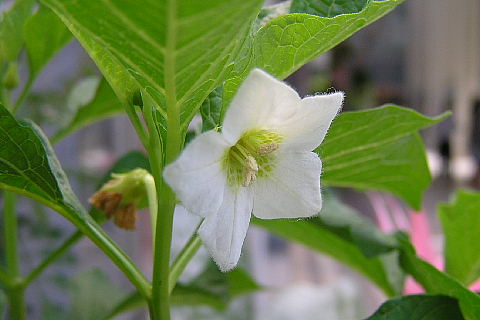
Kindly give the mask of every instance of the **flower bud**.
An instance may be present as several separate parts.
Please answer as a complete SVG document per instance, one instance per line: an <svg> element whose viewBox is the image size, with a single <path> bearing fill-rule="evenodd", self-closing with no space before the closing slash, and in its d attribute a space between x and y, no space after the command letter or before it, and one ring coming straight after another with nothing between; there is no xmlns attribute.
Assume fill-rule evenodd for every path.
<svg viewBox="0 0 480 320"><path fill-rule="evenodd" d="M112 174L113 179L104 184L89 200L92 205L98 209L104 211L108 219L113 218L115 224L119 227L126 230L134 230L136 219L136 209L140 202L147 194L145 183L146 179L151 179L151 175L144 169L137 168L129 172L121 174Z"/></svg>

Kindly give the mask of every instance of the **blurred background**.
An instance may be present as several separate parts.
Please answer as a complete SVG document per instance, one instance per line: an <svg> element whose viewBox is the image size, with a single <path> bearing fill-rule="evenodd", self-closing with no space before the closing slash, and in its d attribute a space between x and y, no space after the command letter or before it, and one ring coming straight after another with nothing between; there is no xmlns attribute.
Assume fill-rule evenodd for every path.
<svg viewBox="0 0 480 320"><path fill-rule="evenodd" d="M448 201L452 189L460 186L477 188L480 183L477 167L480 154L479 135L480 51L480 3L476 0L408 0L391 13L358 33L336 48L305 66L286 80L303 96L311 94L341 90L346 92L344 111L367 109L389 103L410 107L430 116L453 110L453 117L423 132L434 182L426 194L423 211L415 213L398 200L390 196L374 192L360 193L353 190L328 190L361 212L388 233L400 228L411 232L420 255L441 268L442 241L436 217L436 203ZM209 307L178 307L173 310L174 319L322 319L337 320L360 319L371 314L385 299L382 293L357 273L327 257L315 253L301 246L286 242L253 226L249 231L240 263L263 289L254 294L235 299L225 310L214 310ZM32 319L71 319L70 315L73 309L80 319L93 319L87 308L107 308L133 289L115 266L88 240L82 240L28 289L27 298ZM27 116L39 124L48 135L69 121L69 110L91 99L100 79L98 70L77 42L73 40L47 67L36 82L20 116ZM94 192L99 180L120 157L130 151L142 149L127 118L119 116L92 125L57 144L55 150L70 178L73 186L84 203ZM19 206L21 259L23 270L29 270L38 264L44 256L75 231L69 223L56 214L26 199L22 199ZM152 267L149 218L147 212L140 212L136 232L122 231L109 222L104 227L148 275ZM174 255L178 252L195 228L197 219L178 207L175 217ZM186 280L196 278L209 263L209 256L202 248L181 279ZM118 319L146 319L145 310L137 310ZM420 292L420 288L410 282L405 286L408 293ZM24 56L20 71L24 81L28 65ZM1 12L10 7L12 1L2 1L0 7Z"/></svg>

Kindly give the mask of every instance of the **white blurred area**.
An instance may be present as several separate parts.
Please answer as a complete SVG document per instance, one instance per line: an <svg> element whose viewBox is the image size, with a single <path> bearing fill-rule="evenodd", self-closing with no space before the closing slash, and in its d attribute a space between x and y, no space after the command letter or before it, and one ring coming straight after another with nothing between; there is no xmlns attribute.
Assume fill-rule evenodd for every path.
<svg viewBox="0 0 480 320"><path fill-rule="evenodd" d="M390 14L360 32L347 42L349 53L348 61L335 66L335 53L326 54L304 67L287 80L303 95L310 94L317 78L334 78L334 89L346 90L348 104L352 107L375 107L389 100L411 107L431 116L446 110L454 111L451 120L425 132L432 172L442 183L436 184L428 194L427 207L434 220L434 203L448 199L449 189L457 185L479 186L477 171L480 153L479 126L480 68L480 2L476 0L408 0ZM378 289L359 274L329 258L292 243L288 243L257 228L251 226L244 248L241 263L264 288L261 292L238 299L224 312L214 311L207 307L175 308L173 315L174 320L226 319L251 320L357 320L370 315L386 298ZM91 177L99 177L124 153L141 147L127 118L119 117L90 126L57 145L55 149L66 170L73 173L72 178L74 188L84 202L94 191L93 185L84 184L85 179L75 174L82 169ZM74 78L79 79L98 73L78 43L71 43L43 72L33 89L33 93L40 94L67 89L67 82ZM144 212L139 215L139 223L136 232L127 232L116 229L109 223L104 227L141 267L147 274L151 274L152 264L150 230L148 214ZM83 240L73 249L78 263L74 268L55 267L46 274L61 273L67 278L80 271L96 266L101 267L118 286L130 290L131 286L113 264L89 240ZM52 289L47 280L40 279L28 290L27 297L33 313L41 308L38 296L49 296L59 309L68 306L68 300L59 289ZM173 253L178 252L195 228L198 219L180 208L176 213L175 220ZM37 264L42 254L28 230L24 229L21 233L22 261L28 268ZM349 72L361 68L368 76L368 90L361 96L366 105L354 106L348 89L355 81ZM202 248L181 279L188 280L200 273L209 257ZM49 215L49 224L65 231L65 237L74 229L58 215ZM147 319L146 311L141 309L118 319ZM374 209L370 206L363 206L362 211L371 217ZM0 2L0 9L6 9L11 1ZM26 75L24 65L20 70Z"/></svg>

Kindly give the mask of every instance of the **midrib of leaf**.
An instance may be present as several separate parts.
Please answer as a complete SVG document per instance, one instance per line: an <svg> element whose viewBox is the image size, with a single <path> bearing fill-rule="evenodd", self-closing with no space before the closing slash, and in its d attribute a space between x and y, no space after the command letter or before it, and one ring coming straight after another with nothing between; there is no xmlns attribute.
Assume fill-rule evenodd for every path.
<svg viewBox="0 0 480 320"><path fill-rule="evenodd" d="M172 143L178 143L168 138L168 136L173 134L180 129L180 115L177 104L176 93L175 71L176 69L176 57L175 52L176 46L177 30L176 11L177 5L176 0L169 0L166 4L166 12L167 16L166 23L166 48L164 56L164 77L167 114L167 157L172 157L176 156L175 151L176 146L172 146ZM167 158L167 161L172 160Z"/></svg>

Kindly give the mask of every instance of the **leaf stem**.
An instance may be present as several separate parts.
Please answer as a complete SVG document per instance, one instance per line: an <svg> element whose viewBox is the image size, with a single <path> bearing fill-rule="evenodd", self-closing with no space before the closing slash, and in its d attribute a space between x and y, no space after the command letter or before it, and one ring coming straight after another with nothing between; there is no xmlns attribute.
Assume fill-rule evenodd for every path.
<svg viewBox="0 0 480 320"><path fill-rule="evenodd" d="M72 235L60 246L51 253L48 257L44 259L42 263L40 264L34 269L31 272L23 281L23 286L27 286L39 276L48 266L54 262L69 249L83 237L83 232L77 231Z"/></svg>
<svg viewBox="0 0 480 320"><path fill-rule="evenodd" d="M199 249L201 247L202 243L197 233L198 229L202 222L200 222L195 231L190 238L187 243L183 248L176 258L170 269L169 282L169 292L171 293L175 286L180 276L188 264Z"/></svg>
<svg viewBox="0 0 480 320"><path fill-rule="evenodd" d="M145 149L148 149L148 137L144 127L141 122L135 109L135 106L132 104L128 104L125 108L127 114L137 134L137 135Z"/></svg>

